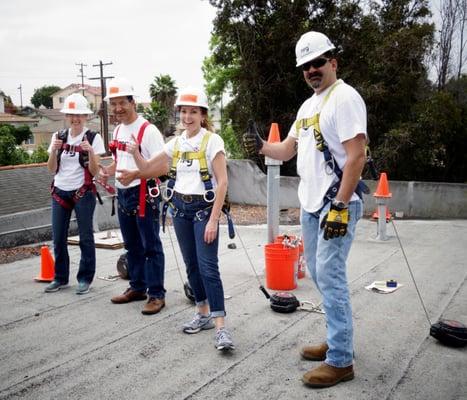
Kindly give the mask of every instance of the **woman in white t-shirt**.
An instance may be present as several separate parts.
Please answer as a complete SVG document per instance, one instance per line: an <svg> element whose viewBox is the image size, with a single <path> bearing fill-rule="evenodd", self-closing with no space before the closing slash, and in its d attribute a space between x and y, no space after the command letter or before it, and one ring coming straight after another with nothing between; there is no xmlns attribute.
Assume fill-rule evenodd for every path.
<svg viewBox="0 0 467 400"><path fill-rule="evenodd" d="M47 166L50 172L55 173L52 189L52 225L55 260L55 277L45 290L46 293L55 292L68 285L69 277L69 256L67 247L68 229L73 209L75 210L80 240L81 257L77 276L78 286L76 290L76 294L84 294L89 292L89 287L94 277L96 262L93 228L93 217L96 201L95 186L92 180L99 167L99 155L105 153L105 149L101 136L85 127L88 114L92 114L85 97L76 93L67 97L61 112L66 114L66 118L69 128L53 134L52 140L48 149L49 155Z"/></svg>
<svg viewBox="0 0 467 400"><path fill-rule="evenodd" d="M234 345L230 333L225 327L225 314L223 285L220 277L218 261L218 225L227 190L227 172L224 142L220 136L210 131L207 98L203 92L194 88L188 88L181 91L175 104L180 115L181 122L185 130L166 144L163 152L149 160L144 160L137 150L137 146L133 144L126 150L133 153L141 174L146 177L158 176L166 173L168 162L171 166L166 194L171 204L174 227L187 270L188 279L195 298L196 311L193 319L183 325L183 332L191 334L216 327L215 347L219 350L234 350Z"/></svg>

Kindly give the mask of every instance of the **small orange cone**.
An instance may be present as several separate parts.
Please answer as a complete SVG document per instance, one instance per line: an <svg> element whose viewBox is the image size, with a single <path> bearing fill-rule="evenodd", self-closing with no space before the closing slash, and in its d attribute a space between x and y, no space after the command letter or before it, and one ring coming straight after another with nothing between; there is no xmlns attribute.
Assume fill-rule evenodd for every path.
<svg viewBox="0 0 467 400"><path fill-rule="evenodd" d="M272 123L271 125L269 134L268 139L268 143L278 143L281 141L280 137L279 128L277 123Z"/></svg>
<svg viewBox="0 0 467 400"><path fill-rule="evenodd" d="M382 172L380 176L376 191L373 196L376 197L388 198L392 197L392 193L389 192L389 186L386 173Z"/></svg>
<svg viewBox="0 0 467 400"><path fill-rule="evenodd" d="M51 282L54 278L54 261L52 256L49 251L48 246L41 246L41 268L40 275L33 279L40 282Z"/></svg>
<svg viewBox="0 0 467 400"><path fill-rule="evenodd" d="M379 214L378 209L377 207L375 211L372 215L371 219L377 221L379 218ZM392 216L390 212L389 213L389 209L386 205L385 209L386 211L386 222L389 222Z"/></svg>

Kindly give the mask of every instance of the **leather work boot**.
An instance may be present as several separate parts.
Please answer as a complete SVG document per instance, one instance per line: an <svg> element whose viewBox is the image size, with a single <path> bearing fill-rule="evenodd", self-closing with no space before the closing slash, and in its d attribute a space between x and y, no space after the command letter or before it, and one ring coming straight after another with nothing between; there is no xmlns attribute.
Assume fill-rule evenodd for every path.
<svg viewBox="0 0 467 400"><path fill-rule="evenodd" d="M353 365L347 367L341 368L334 367L329 365L323 362L321 365L309 371L303 375L302 379L304 383L308 386L315 388L324 388L332 386L338 384L336 383L352 380L354 377Z"/></svg>
<svg viewBox="0 0 467 400"><path fill-rule="evenodd" d="M300 353L303 359L314 361L323 361L326 359L326 355L328 348L328 347L327 343L320 343L322 344L311 346L304 346L300 351Z"/></svg>
<svg viewBox="0 0 467 400"><path fill-rule="evenodd" d="M142 311L142 314L146 315L150 315L155 314L161 311L162 308L165 307L165 300L152 297L150 297L144 307Z"/></svg>
<svg viewBox="0 0 467 400"><path fill-rule="evenodd" d="M144 300L148 297L147 296L144 292L141 292L135 291L130 288L127 288L123 294L115 296L111 298L111 302L117 304L122 304L134 301L139 301Z"/></svg>

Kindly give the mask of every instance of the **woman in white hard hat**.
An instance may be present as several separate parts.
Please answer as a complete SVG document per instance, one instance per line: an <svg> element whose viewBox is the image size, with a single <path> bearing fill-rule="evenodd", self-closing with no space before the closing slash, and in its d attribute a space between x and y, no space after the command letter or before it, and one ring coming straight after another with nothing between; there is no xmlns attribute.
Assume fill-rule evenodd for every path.
<svg viewBox="0 0 467 400"><path fill-rule="evenodd" d="M180 115L181 122L185 130L166 144L163 152L147 161L142 158L135 145L131 147L142 176L157 176L166 172L167 162L171 165L167 187L166 196L172 208L173 224L185 263L189 282L195 298L196 311L193 319L183 325L183 332L193 334L216 327L215 345L218 350L233 350L234 346L230 332L225 327L225 314L223 285L220 277L218 261L218 226L227 190L227 172L224 142L220 136L212 132L208 119L208 104L206 94L192 87L181 91L175 104Z"/></svg>
<svg viewBox="0 0 467 400"><path fill-rule="evenodd" d="M55 260L55 277L45 290L46 293L55 292L68 285L69 277L69 256L67 247L68 231L72 211L75 210L79 233L81 256L77 277L78 283L76 294L84 294L89 292L89 287L94 277L96 262L93 229L93 215L96 201L95 186L92 180L99 170L99 155L105 153L105 149L101 136L85 127L88 115L94 113L89 109L87 99L80 94L75 93L66 98L61 112L66 114L66 120L69 127L53 134L51 143L48 149L49 155L47 166L50 172L56 173L52 185L52 225Z"/></svg>

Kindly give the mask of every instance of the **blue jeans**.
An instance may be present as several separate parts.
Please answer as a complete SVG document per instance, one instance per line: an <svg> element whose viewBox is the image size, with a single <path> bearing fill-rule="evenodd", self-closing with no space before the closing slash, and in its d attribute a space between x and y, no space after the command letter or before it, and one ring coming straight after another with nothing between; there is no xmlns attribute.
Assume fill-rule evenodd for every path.
<svg viewBox="0 0 467 400"><path fill-rule="evenodd" d="M139 191L140 185L126 189L118 189L118 217L127 255L128 263L128 270L130 281L130 287L134 290L140 292L147 292L150 297L165 299L164 278L165 259L159 234L160 229L159 220L159 201L152 199L146 202L145 218L138 217Z"/></svg>
<svg viewBox="0 0 467 400"><path fill-rule="evenodd" d="M174 227L186 267L187 274L189 282L194 294L196 304L200 306L205 304L209 304L212 317L222 317L226 315L224 304L224 293L218 265L218 248L219 236L212 242L208 245L204 240L204 234L206 226L210 216L210 209L205 213L199 212L196 217L196 211L205 209L211 205L203 200L190 203L186 203L176 197L172 199L175 210L173 213L173 221Z"/></svg>
<svg viewBox="0 0 467 400"><path fill-rule="evenodd" d="M74 206L78 226L79 236L79 243L81 255L77 277L78 282L82 282L91 283L95 275L96 261L93 227L93 216L96 204L96 199L92 191L87 191L81 199ZM67 284L69 280L69 267L70 263L67 245L69 227L72 211L61 206L56 200L52 198L52 227L55 261L55 275L54 279L58 281L62 284ZM76 191L65 191L56 188L55 193L66 201L70 201Z"/></svg>
<svg viewBox="0 0 467 400"><path fill-rule="evenodd" d="M301 221L306 261L311 276L323 298L323 306L326 313L327 331L327 343L329 347L325 362L333 367L346 367L353 364L353 333L352 314L346 270L346 262L355 233L357 221L361 218L363 210L362 203L360 200L349 202L349 221L346 235L327 240L323 240L323 231L320 227L320 222L329 210L330 202L319 212L311 213L301 210Z"/></svg>

